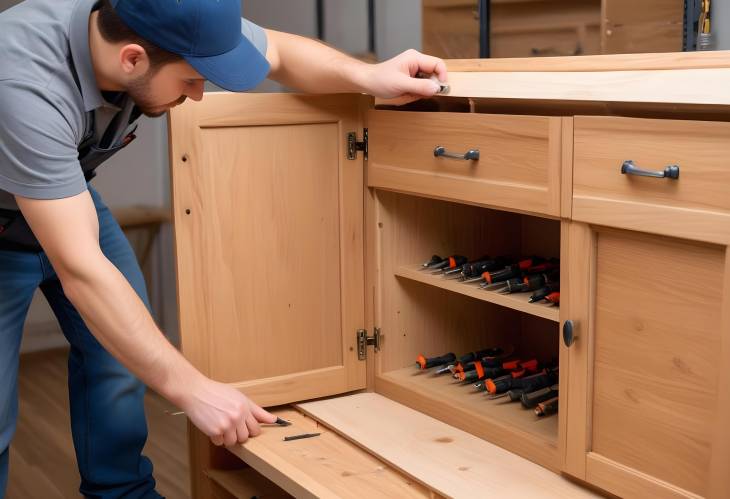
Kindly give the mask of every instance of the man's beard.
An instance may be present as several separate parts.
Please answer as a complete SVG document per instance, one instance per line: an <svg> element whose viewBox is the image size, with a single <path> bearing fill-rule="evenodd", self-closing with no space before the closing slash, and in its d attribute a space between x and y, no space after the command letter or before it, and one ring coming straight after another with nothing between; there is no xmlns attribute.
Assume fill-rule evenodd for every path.
<svg viewBox="0 0 730 499"><path fill-rule="evenodd" d="M162 105L156 104L151 101L149 97L150 91L150 87L149 82L152 75L146 74L131 81L126 91L127 93L144 115L155 118L164 115L170 108L183 103L187 97L183 95L175 101Z"/></svg>

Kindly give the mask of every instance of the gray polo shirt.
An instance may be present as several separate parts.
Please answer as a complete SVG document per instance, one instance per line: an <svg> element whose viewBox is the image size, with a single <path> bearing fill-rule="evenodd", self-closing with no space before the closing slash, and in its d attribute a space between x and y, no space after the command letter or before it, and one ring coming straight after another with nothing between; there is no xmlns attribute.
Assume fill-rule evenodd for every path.
<svg viewBox="0 0 730 499"><path fill-rule="evenodd" d="M17 209L13 195L37 199L56 199L78 195L86 190L86 181L78 157L78 146L93 137L99 142L113 118L120 113L110 134L106 134L104 147L118 146L132 127L134 103L125 94L117 95L113 103L106 101L97 86L91 60L88 33L89 17L98 0L27 0L0 14L0 136L0 208ZM262 28L242 18L242 32L265 55L267 46L266 35Z"/></svg>

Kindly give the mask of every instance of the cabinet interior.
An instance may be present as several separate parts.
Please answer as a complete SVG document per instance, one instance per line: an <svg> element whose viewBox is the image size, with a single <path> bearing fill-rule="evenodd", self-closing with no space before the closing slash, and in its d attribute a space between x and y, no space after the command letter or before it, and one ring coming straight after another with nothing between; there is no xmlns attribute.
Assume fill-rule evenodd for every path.
<svg viewBox="0 0 730 499"><path fill-rule="evenodd" d="M470 384L461 384L448 374L439 376L416 369L415 360L420 353L430 357L452 352L459 356L471 351L498 346L515 352L509 358L538 359L542 364L557 363L559 344L557 308L547 304L527 304L530 293L523 293L514 306L497 304L486 301L497 292L481 290L476 284L451 283L471 289L470 296L441 287L446 279L415 269L434 254L443 256L459 254L472 260L484 255L542 256L548 258L558 258L560 254L560 221L378 190L376 211L379 281L379 317L375 318L385 338L377 361L376 390L439 419L522 454L546 466L557 468L558 421L556 415L540 418L518 403L506 403L504 399L490 400ZM475 419L485 424L474 424Z"/></svg>

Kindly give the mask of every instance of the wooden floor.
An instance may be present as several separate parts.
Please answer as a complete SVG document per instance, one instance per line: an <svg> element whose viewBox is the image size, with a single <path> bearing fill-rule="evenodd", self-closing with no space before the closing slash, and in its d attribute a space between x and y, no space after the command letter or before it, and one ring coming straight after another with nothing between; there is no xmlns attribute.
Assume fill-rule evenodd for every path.
<svg viewBox="0 0 730 499"><path fill-rule="evenodd" d="M70 432L67 383L66 350L56 350L22 356L19 375L19 415L17 431L11 446L10 459L10 472L7 499L45 499L78 498L79 477ZM156 394L148 392L145 403L149 429L149 437L144 453L153 460L158 492L170 499L190 498L187 456L186 420L184 416L168 416L164 410L175 410L170 404Z"/></svg>

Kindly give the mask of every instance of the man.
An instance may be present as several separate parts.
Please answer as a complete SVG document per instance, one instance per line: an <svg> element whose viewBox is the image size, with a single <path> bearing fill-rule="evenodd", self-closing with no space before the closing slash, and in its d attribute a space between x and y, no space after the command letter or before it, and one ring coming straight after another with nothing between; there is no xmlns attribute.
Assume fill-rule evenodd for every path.
<svg viewBox="0 0 730 499"><path fill-rule="evenodd" d="M419 71L447 79L444 62L411 50L378 65L363 64L314 41L261 28L241 18L239 0L28 0L0 15L0 207L0 495L4 495L8 470L8 450L17 414L17 366L22 327L34 290L40 288L49 302L70 345L69 386L73 438L81 479L80 492L89 497L157 497L150 460L141 455L147 432L143 406L144 385L148 385L185 411L190 420L217 445L230 445L260 433L259 422L272 423L275 418L238 391L198 373L163 336L151 318L143 279L128 243L97 193L87 184L99 164L134 139L134 123L141 113L157 117L186 99L201 100L205 78L232 92L250 89L268 77L305 92L365 92L378 96L415 98L434 95L439 86L431 80L412 77Z"/></svg>

